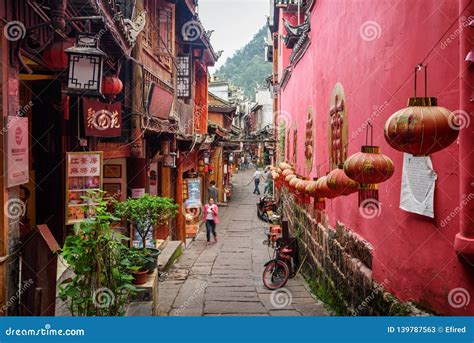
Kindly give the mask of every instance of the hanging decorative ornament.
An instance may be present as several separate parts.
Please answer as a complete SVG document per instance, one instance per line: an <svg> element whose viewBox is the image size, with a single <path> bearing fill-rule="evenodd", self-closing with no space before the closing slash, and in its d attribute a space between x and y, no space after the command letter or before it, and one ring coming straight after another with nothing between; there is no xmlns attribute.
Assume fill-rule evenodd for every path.
<svg viewBox="0 0 474 343"><path fill-rule="evenodd" d="M296 175L293 179L292 177L288 183L290 191L291 192L295 193L296 191L296 186L299 181L302 181Z"/></svg>
<svg viewBox="0 0 474 343"><path fill-rule="evenodd" d="M291 169L293 169L292 165L286 162L283 162L279 163L278 167L282 170Z"/></svg>
<svg viewBox="0 0 474 343"><path fill-rule="evenodd" d="M317 188L317 179L316 177L313 181L309 181L306 187L306 193L310 196L314 198L314 209L320 210L324 210L325 208L325 199L322 197L320 195Z"/></svg>
<svg viewBox="0 0 474 343"><path fill-rule="evenodd" d="M404 152L409 153L415 156L426 156L444 149L449 146L457 139L460 127L456 116L446 108L437 106L437 98L427 96L427 66L424 66L425 76L425 97L416 97L417 79L417 73L422 67L421 63L415 69L415 96L409 99L407 107L396 112L388 119L385 125L384 132L385 138L389 145L395 149Z"/></svg>
<svg viewBox="0 0 474 343"><path fill-rule="evenodd" d="M380 147L372 145L373 137L373 128L371 123L368 123L368 126L366 136L366 145L362 146L361 151L349 157L344 164L344 171L347 176L353 180L359 183L359 206L363 207L370 206L378 206L378 184L387 180L394 174L394 166L391 159L380 152ZM369 127L371 130L371 145L367 144L368 131Z"/></svg>
<svg viewBox="0 0 474 343"><path fill-rule="evenodd" d="M122 91L123 87L123 83L122 82L118 77L114 76L104 76L102 82L102 93L107 99L111 100Z"/></svg>
<svg viewBox="0 0 474 343"><path fill-rule="evenodd" d="M294 172L292 169L291 169L286 169L282 170L282 175L285 179L286 177L287 176L295 173Z"/></svg>
<svg viewBox="0 0 474 343"><path fill-rule="evenodd" d="M309 203L309 196L306 192L306 188L308 184L310 181L302 179L303 180L298 180L295 187L297 192L297 195L300 201L305 204Z"/></svg>
<svg viewBox="0 0 474 343"><path fill-rule="evenodd" d="M334 190L328 187L328 182L327 184L328 179L327 176L322 176L324 177L320 177L317 181L316 187L318 194L319 192L320 197L325 197L323 198L331 199L341 195L340 192Z"/></svg>
<svg viewBox="0 0 474 343"><path fill-rule="evenodd" d="M285 178L285 183L287 187L291 187L289 185L289 183L293 178L296 178L296 175L292 174L288 174Z"/></svg>
<svg viewBox="0 0 474 343"><path fill-rule="evenodd" d="M359 185L357 182L348 177L345 173L343 169L343 165L342 163L338 165L338 168L330 172L327 176L327 184L329 188L337 192L342 195L348 195L358 191Z"/></svg>

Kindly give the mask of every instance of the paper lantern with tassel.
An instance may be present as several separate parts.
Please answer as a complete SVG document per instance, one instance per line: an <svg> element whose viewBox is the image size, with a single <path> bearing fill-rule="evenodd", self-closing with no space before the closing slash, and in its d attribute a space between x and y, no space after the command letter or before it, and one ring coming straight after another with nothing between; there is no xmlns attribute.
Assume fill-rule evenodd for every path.
<svg viewBox="0 0 474 343"><path fill-rule="evenodd" d="M314 198L314 209L319 210L324 210L325 208L325 198L321 197L319 192L317 188L317 179L314 180L310 181L309 181L306 187L306 193L310 196Z"/></svg>
<svg viewBox="0 0 474 343"><path fill-rule="evenodd" d="M449 146L457 139L460 128L454 114L444 107L437 106L437 98L427 96L427 66L425 66L425 97L416 97L416 82L417 70L422 68L420 64L415 70L415 97L409 99L407 107L396 112L388 119L385 125L384 132L385 138L389 145L397 150L417 156L426 156L444 149Z"/></svg>
<svg viewBox="0 0 474 343"><path fill-rule="evenodd" d="M327 183L328 187L342 195L348 195L358 191L359 185L357 182L348 177L345 173L343 169L343 164L339 164L337 169L335 169L327 175Z"/></svg>
<svg viewBox="0 0 474 343"><path fill-rule="evenodd" d="M296 186L295 187L298 194L300 200L305 204L309 203L309 197L307 193L306 192L306 188L308 184L311 181L305 180L299 180L296 184Z"/></svg>
<svg viewBox="0 0 474 343"><path fill-rule="evenodd" d="M328 185L327 180L328 182L327 176L323 176L318 179L317 181L316 188L318 193L319 191L320 196L325 198L330 199L334 198L340 195L340 192L334 190L328 187Z"/></svg>
<svg viewBox="0 0 474 343"><path fill-rule="evenodd" d="M361 152L359 152L349 157L344 164L344 171L347 176L353 180L359 183L359 206L365 207L371 203L378 206L378 184L387 180L394 174L394 166L391 159L380 152L380 147L376 146L362 146Z"/></svg>

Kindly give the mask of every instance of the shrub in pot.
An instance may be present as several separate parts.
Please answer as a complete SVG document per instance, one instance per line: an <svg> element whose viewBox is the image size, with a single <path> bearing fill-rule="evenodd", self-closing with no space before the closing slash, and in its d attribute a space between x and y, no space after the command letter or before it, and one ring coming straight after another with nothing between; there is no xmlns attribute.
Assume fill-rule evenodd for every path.
<svg viewBox="0 0 474 343"><path fill-rule="evenodd" d="M115 214L119 217L128 220L136 229L142 241L142 249L147 250L147 255L154 258L154 262L148 265L152 272L156 267L159 250L156 249L146 248L146 239L156 224L160 225L167 224L169 220L177 214L178 208L173 199L146 194L141 197L136 199L129 198L124 202L114 201Z"/></svg>
<svg viewBox="0 0 474 343"><path fill-rule="evenodd" d="M107 211L107 201L103 199L103 192L88 192L88 196L84 197L91 206L95 216L75 225L73 234L67 237L61 251L62 256L74 272L74 276L59 285L59 297L65 301L72 315L77 316L115 316L124 314L126 301L130 295L134 294L139 290L132 285L133 278L128 271L132 266L129 260L123 258L122 252L128 248L123 242L129 239L117 233L111 228L111 223L118 220Z"/></svg>

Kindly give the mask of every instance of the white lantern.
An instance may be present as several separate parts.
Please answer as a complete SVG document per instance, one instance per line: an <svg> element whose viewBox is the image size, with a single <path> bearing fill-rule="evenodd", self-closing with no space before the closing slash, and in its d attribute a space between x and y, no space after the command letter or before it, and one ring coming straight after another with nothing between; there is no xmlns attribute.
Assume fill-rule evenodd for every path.
<svg viewBox="0 0 474 343"><path fill-rule="evenodd" d="M68 94L91 96L102 96L101 89L104 56L105 58L106 54L98 48L98 36L90 33L80 33L77 36L76 46L64 50L68 54L69 66L67 89Z"/></svg>

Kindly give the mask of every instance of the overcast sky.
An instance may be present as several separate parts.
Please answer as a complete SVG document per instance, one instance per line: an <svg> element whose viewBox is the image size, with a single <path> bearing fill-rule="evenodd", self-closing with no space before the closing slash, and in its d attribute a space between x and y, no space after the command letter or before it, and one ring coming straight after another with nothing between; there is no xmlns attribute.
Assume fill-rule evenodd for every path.
<svg viewBox="0 0 474 343"><path fill-rule="evenodd" d="M233 55L235 51L246 45L266 22L266 17L269 13L269 0L199 0L199 16L206 30L215 30L211 37L211 42L215 51L224 50L223 54L215 66L218 67L224 64L225 60ZM212 73L216 69L211 69Z"/></svg>

